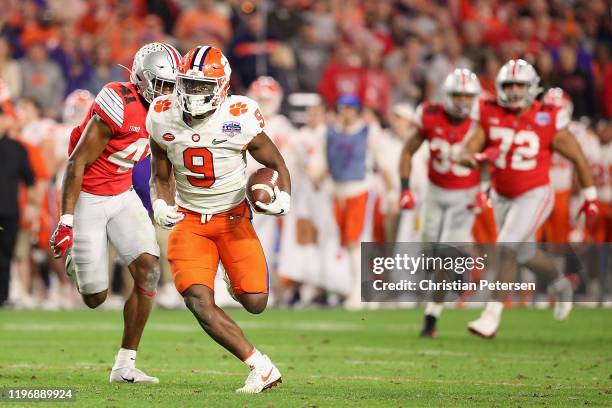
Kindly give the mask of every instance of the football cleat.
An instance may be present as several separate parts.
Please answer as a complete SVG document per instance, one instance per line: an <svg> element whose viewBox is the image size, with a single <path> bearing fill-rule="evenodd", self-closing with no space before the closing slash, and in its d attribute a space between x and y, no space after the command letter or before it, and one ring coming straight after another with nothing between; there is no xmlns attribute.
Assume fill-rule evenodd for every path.
<svg viewBox="0 0 612 408"><path fill-rule="evenodd" d="M437 318L433 316L429 315L425 315L424 324L423 328L420 333L420 337L429 338L433 338L437 336L436 324Z"/></svg>
<svg viewBox="0 0 612 408"><path fill-rule="evenodd" d="M471 333L479 336L485 339L493 339L495 336L500 323L500 317L497 317L493 314L486 311L478 319L473 321L468 324L468 329Z"/></svg>
<svg viewBox="0 0 612 408"><path fill-rule="evenodd" d="M110 383L130 383L151 384L155 384L159 383L159 379L155 377L149 376L137 368L133 367L128 367L124 368L120 368L112 370L110 376Z"/></svg>
<svg viewBox="0 0 612 408"><path fill-rule="evenodd" d="M564 276L556 280L551 286L551 288L555 296L555 304L553 314L554 320L563 320L567 319L573 307L572 298L573 300L573 289L571 281Z"/></svg>
<svg viewBox="0 0 612 408"><path fill-rule="evenodd" d="M282 383L281 373L277 368L270 360L268 356L264 355L267 364L263 364L261 368L253 368L245 381L244 386L236 390L237 393L259 393L272 388Z"/></svg>

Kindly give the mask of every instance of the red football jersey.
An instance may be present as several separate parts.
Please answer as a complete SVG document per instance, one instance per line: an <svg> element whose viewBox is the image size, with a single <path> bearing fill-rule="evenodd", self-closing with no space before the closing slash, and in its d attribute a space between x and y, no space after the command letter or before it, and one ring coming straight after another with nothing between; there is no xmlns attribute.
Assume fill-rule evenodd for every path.
<svg viewBox="0 0 612 408"><path fill-rule="evenodd" d="M473 123L472 119L468 118L458 123L453 123L444 108L442 104L425 102L417 108L417 124L423 137L429 142L430 157L428 167L428 177L433 184L446 189L466 189L476 186L480 180L480 169L471 169L452 162L450 158L461 150L461 144Z"/></svg>
<svg viewBox="0 0 612 408"><path fill-rule="evenodd" d="M73 129L70 139L69 154L74 150L90 118L95 114L99 115L112 130L112 137L102 153L91 166L85 170L82 187L83 191L97 195L117 195L129 189L132 184L132 167L149 153L149 140L145 124L147 109L143 104L134 86L128 82L113 82L104 86L102 90L97 95L88 115L80 125Z"/></svg>
<svg viewBox="0 0 612 408"><path fill-rule="evenodd" d="M493 187L499 194L511 198L518 196L532 189L549 183L549 171L551 166L552 140L558 131L568 126L570 119L566 111L554 106L541 103L537 101L524 113L517 115L499 105L493 100L485 100L480 102L479 111L479 122L486 135L486 147L499 147L500 155L492 164L491 178Z"/></svg>

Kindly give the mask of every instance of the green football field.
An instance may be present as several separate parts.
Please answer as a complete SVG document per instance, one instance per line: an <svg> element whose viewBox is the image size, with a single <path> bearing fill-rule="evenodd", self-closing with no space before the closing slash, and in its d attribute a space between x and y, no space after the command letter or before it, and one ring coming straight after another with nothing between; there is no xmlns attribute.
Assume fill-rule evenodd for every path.
<svg viewBox="0 0 612 408"><path fill-rule="evenodd" d="M505 311L502 327L495 340L485 341L467 334L466 323L479 315L479 310L445 310L436 340L417 338L422 316L422 310L349 312L333 310L286 311L272 309L257 317L238 310L231 313L259 349L270 355L283 374L283 385L265 393L257 395L235 395L234 390L242 384L248 372L247 368L205 335L187 311L154 311L144 336L138 356L138 367L161 379L158 385L108 384L108 376L120 339L121 313L108 311L48 312L0 312L0 387L72 387L76 389L76 402L68 406L107 407L341 407L483 406L487 407L566 406L612 406L612 310L575 310L567 322L553 322L551 310L515 310ZM18 406L62 406L28 402ZM0 402L4 406L19 405Z"/></svg>

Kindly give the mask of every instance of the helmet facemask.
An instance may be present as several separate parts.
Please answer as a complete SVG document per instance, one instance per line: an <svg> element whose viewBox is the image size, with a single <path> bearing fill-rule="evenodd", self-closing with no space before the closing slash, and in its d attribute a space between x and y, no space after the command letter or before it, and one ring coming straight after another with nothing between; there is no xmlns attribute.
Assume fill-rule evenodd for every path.
<svg viewBox="0 0 612 408"><path fill-rule="evenodd" d="M162 78L154 75L152 72L147 70L143 72L143 75L147 84L146 88L141 91L144 98L150 103L154 99L162 95L167 95L173 93L175 87L176 81Z"/></svg>
<svg viewBox="0 0 612 408"><path fill-rule="evenodd" d="M495 83L497 101L499 105L512 110L516 110L525 109L531 106L541 89L539 86L540 79L535 70L530 64L523 60L510 60L501 68L497 75ZM513 84L519 84L519 87Z"/></svg>
<svg viewBox="0 0 612 408"><path fill-rule="evenodd" d="M475 74L466 69L457 68L445 78L442 88L444 93L443 102L446 113L453 118L464 119L470 116L475 107L481 89L479 81Z"/></svg>
<svg viewBox="0 0 612 408"><path fill-rule="evenodd" d="M446 95L445 102L445 109L448 114L454 118L463 119L467 118L473 111L476 100L476 94L455 92Z"/></svg>
<svg viewBox="0 0 612 408"><path fill-rule="evenodd" d="M144 46L136 53L130 74L130 80L134 85L139 93L147 102L151 103L156 97L167 94L172 93L174 89L175 79L176 74L180 60L178 53L174 48L169 45L158 43L152 43Z"/></svg>
<svg viewBox="0 0 612 408"><path fill-rule="evenodd" d="M224 90L220 89L220 80L209 78L198 78L179 74L177 78L177 85L176 89L180 104L184 111L194 117L200 116L216 109L220 104L223 98Z"/></svg>
<svg viewBox="0 0 612 408"><path fill-rule="evenodd" d="M501 83L501 99L503 102L503 106L510 109L522 109L530 106L534 99L530 95L530 87L529 83L508 81Z"/></svg>

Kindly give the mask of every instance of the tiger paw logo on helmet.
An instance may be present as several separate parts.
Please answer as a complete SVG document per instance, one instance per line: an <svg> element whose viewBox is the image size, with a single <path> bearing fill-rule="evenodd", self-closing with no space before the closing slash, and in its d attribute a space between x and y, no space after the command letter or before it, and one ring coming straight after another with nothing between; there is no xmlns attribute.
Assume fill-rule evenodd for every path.
<svg viewBox="0 0 612 408"><path fill-rule="evenodd" d="M232 115L235 116L239 116L247 112L248 108L246 104L242 102L238 102L231 105L229 110Z"/></svg>

